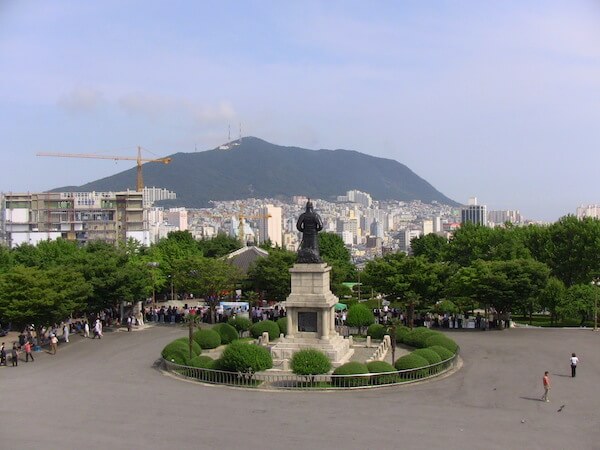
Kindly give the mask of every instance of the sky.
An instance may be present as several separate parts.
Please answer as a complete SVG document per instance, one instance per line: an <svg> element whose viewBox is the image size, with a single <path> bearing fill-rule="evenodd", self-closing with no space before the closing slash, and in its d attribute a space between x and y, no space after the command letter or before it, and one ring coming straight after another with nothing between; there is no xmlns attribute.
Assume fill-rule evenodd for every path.
<svg viewBox="0 0 600 450"><path fill-rule="evenodd" d="M78 185L128 169L132 162L35 157L36 152L94 153L135 156L138 144L151 152L147 156L209 150L227 141L228 133L255 136L276 144L318 149L348 149L400 161L449 197L463 204L474 195L490 209L518 209L526 219L552 221L574 212L579 205L600 203L600 0L409 1L202 1L108 0L89 2L77 0L0 0L0 192L39 191L67 185Z"/></svg>

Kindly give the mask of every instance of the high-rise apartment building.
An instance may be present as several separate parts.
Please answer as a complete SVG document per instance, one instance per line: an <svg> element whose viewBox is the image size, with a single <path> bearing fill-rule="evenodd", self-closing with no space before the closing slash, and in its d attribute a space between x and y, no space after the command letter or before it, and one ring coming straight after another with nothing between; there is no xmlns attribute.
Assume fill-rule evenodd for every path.
<svg viewBox="0 0 600 450"><path fill-rule="evenodd" d="M149 245L149 233L147 219L147 212L143 204L143 192L127 191L125 192L59 192L37 193L12 193L4 194L2 206L2 218L6 243L11 247L26 243L34 245L41 241L61 238L82 243L98 240L114 244L133 238L145 245Z"/></svg>
<svg viewBox="0 0 600 450"><path fill-rule="evenodd" d="M586 217L595 218L600 218L600 205L583 205L577 208L576 213L577 218L581 219Z"/></svg>
<svg viewBox="0 0 600 450"><path fill-rule="evenodd" d="M516 210L498 210L496 211L489 211L487 215L488 222L495 225L502 225L508 222L515 224L519 224L522 222L522 218L520 212Z"/></svg>
<svg viewBox="0 0 600 450"><path fill-rule="evenodd" d="M264 207L260 208L259 213L258 226L259 224L259 238L262 243L268 240L275 246L283 247L282 230L282 208L271 205L265 205Z"/></svg>
<svg viewBox="0 0 600 450"><path fill-rule="evenodd" d="M461 223L471 223L484 226L487 226L487 220L486 205L478 205L476 196L469 199L468 205L461 209Z"/></svg>

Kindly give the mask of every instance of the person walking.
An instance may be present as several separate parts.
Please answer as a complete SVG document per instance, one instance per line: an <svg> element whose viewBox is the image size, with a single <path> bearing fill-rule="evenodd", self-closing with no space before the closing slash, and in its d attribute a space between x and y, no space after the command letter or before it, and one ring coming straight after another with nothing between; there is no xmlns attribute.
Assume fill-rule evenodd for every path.
<svg viewBox="0 0 600 450"><path fill-rule="evenodd" d="M85 338L89 338L90 334L90 329L88 321L86 320L84 323L84 336Z"/></svg>
<svg viewBox="0 0 600 450"><path fill-rule="evenodd" d="M0 365L2 365L6 366L7 364L7 357L6 353L5 344L3 341L0 347Z"/></svg>
<svg viewBox="0 0 600 450"><path fill-rule="evenodd" d="M58 341L56 334L52 334L50 338L50 348L52 352L53 355L55 355L57 351Z"/></svg>
<svg viewBox="0 0 600 450"><path fill-rule="evenodd" d="M69 343L69 335L70 331L69 328L69 324L64 324L63 329L63 336L65 343Z"/></svg>
<svg viewBox="0 0 600 450"><path fill-rule="evenodd" d="M13 346L11 352L11 356L12 366L14 367L18 366L18 360L19 354L16 343L13 343Z"/></svg>
<svg viewBox="0 0 600 450"><path fill-rule="evenodd" d="M102 327L100 319L96 319L96 321L94 327L94 340L97 336L100 340L102 336Z"/></svg>
<svg viewBox="0 0 600 450"><path fill-rule="evenodd" d="M548 371L545 371L543 379L543 383L544 393L541 399L542 401L549 402L549 392L551 385L550 379Z"/></svg>
<svg viewBox="0 0 600 450"><path fill-rule="evenodd" d="M571 370L572 377L576 377L576 370L579 360L575 353L572 353L570 360Z"/></svg>
<svg viewBox="0 0 600 450"><path fill-rule="evenodd" d="M30 341L26 341L23 347L26 357L26 361L24 362L29 362L29 358L31 358L32 363L34 360L32 353L32 345Z"/></svg>
<svg viewBox="0 0 600 450"><path fill-rule="evenodd" d="M130 314L127 318L127 331L130 332L131 332L132 328L132 325L133 319L131 315Z"/></svg>

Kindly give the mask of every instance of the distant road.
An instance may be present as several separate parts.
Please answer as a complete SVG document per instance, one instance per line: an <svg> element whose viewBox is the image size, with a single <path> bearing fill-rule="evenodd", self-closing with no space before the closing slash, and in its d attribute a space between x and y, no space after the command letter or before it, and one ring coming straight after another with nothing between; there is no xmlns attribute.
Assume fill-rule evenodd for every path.
<svg viewBox="0 0 600 450"><path fill-rule="evenodd" d="M600 398L597 388L600 377L600 335L591 331L515 329L501 332L463 332L449 333L461 346L464 365L460 371L446 378L415 385L364 391L332 392L261 392L202 385L165 376L153 367L162 347L173 339L187 334L184 328L155 327L144 331L107 333L101 341L75 337L70 344L61 344L57 356L37 353L35 363L20 363L18 368L0 367L0 448L7 449L293 449L600 449ZM541 380L544 370L550 370L553 383L549 405L536 400L542 395ZM575 351L581 360L577 378L570 378L569 355Z"/></svg>

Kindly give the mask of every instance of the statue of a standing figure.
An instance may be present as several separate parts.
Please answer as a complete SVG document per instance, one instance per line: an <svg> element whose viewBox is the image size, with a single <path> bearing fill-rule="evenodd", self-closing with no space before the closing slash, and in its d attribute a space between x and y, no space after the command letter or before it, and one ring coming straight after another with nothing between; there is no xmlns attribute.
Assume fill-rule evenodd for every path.
<svg viewBox="0 0 600 450"><path fill-rule="evenodd" d="M313 203L308 199L305 212L301 214L297 222L297 230L303 233L303 235L298 254L297 263L322 263L319 252L318 239L317 233L323 229L323 224L319 215L313 211Z"/></svg>

